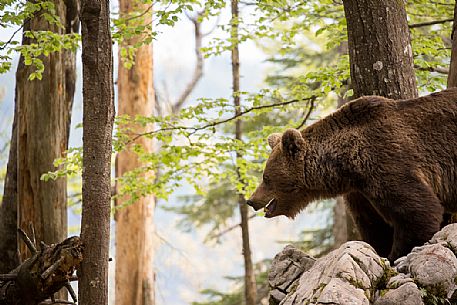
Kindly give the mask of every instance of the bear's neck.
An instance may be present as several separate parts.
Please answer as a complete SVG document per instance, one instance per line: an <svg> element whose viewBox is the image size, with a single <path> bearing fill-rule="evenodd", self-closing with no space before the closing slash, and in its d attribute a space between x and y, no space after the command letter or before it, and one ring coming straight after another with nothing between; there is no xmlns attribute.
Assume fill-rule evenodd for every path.
<svg viewBox="0 0 457 305"><path fill-rule="evenodd" d="M326 142L319 141L319 143L315 143L315 145L310 145L304 158L305 182L305 187L317 196L322 199L327 198L331 198L346 194L351 190L352 180L352 176L348 170L349 164L349 160L347 160L346 155L329 143L333 141Z"/></svg>

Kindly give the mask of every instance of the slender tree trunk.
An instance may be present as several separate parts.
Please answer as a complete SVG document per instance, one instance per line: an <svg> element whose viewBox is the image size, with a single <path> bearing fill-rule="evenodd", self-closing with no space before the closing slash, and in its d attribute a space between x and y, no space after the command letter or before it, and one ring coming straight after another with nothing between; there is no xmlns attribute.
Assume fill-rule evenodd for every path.
<svg viewBox="0 0 457 305"><path fill-rule="evenodd" d="M83 91L83 155L82 196L83 202L82 213L81 238L84 245L84 259L79 270L79 297L81 305L87 305L91 304L102 305L108 305L108 267L110 228L111 166L111 145L114 116L112 43L110 29L109 1L83 0L81 10L82 32Z"/></svg>
<svg viewBox="0 0 457 305"><path fill-rule="evenodd" d="M449 72L447 82L447 87L449 88L453 87L457 87L457 36L456 32L457 26L457 2L455 3L454 12L454 19L451 37L452 42L451 59L449 70Z"/></svg>
<svg viewBox="0 0 457 305"><path fill-rule="evenodd" d="M364 95L379 95L395 99L413 98L418 96L415 74L414 73L412 52L406 12L403 1L377 0L343 0L344 7L347 23L352 86L355 98Z"/></svg>
<svg viewBox="0 0 457 305"><path fill-rule="evenodd" d="M146 196L131 205L123 207L116 211L116 294L116 305L151 305L155 303L154 290L155 285L154 266L154 225L153 220L155 201L153 196ZM127 69L121 64L119 65L118 84L118 91L119 95L118 102L119 115L128 115L133 118L137 115L150 116L154 108L152 52L152 44L139 48L135 55L135 64L131 69ZM149 11L139 20L134 20L139 24L146 24L152 22L152 15L149 9L150 4L143 4L139 1L121 0L120 5L121 17L133 12ZM116 176L120 177L125 173L141 166L137 156L133 151L126 150L118 154L116 162ZM146 152L152 152L152 141L142 136L133 144L141 145ZM134 45L140 38L126 40L124 45ZM116 201L116 205L121 205L129 198L120 198ZM140 132L143 127L136 125L131 127ZM119 62L121 62L121 57L119 52Z"/></svg>
<svg viewBox="0 0 457 305"><path fill-rule="evenodd" d="M244 259L245 277L245 305L255 305L257 301L257 293L255 275L252 261L249 236L249 230L248 207L242 194L239 194L239 204L241 219L242 245L242 251ZM237 114L240 112L240 98L239 94L240 90L240 66L238 42L238 25L239 19L238 0L231 0L231 10L232 16L231 27L232 51L231 55L232 63L232 81L233 85L232 92ZM242 131L241 120L236 120L235 127L236 128L235 137L238 141L242 139ZM243 155L239 152L236 153L237 159L241 159Z"/></svg>

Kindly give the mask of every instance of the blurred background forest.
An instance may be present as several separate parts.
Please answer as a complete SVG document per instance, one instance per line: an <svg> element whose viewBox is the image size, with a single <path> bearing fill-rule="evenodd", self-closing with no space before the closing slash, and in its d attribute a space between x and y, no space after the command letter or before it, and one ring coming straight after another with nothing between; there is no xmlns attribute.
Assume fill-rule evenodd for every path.
<svg viewBox="0 0 457 305"><path fill-rule="evenodd" d="M260 180L261 171L269 152L266 137L273 132L281 132L288 128L302 128L330 113L355 96L351 85L346 18L342 0L199 1L195 0L111 2L111 33L113 38L116 123L113 137L112 178L113 197L110 248L110 304L137 304L131 300L149 290L152 304L187 304L204 305L267 304L267 271L272 258L287 243L293 243L312 255L319 256L357 235L339 199L314 203L295 219L266 219L243 204ZM63 194L50 197L36 195L42 202L30 200L18 190L19 204L30 201L31 206L19 208L19 226L33 222L39 239L56 242L68 235L79 235L81 206L82 84L80 37L78 27L79 1L23 1L7 0L0 3L0 160L0 190L7 189L5 181L10 149L17 152L20 161L21 147L29 150L22 159L36 160L42 151L28 148L35 142L42 142L51 134L65 134L67 138L53 141L54 163L20 164L17 168L36 174L35 178L17 176L20 181L32 180L32 193L47 192L44 188L61 189ZM446 88L451 54L454 1L410 0L401 5L407 14L418 91L420 95ZM12 130L15 107L33 98L36 102L20 120L36 120L26 128L35 141L23 142L20 126L15 149L11 149ZM63 97L65 117L46 116L52 110L42 102ZM54 220L42 221L24 211L35 209L38 203L43 215L50 209ZM53 87L49 79L59 71L65 76L64 89ZM43 128L36 127L51 117L55 121L64 120L63 125ZM53 236L47 235L47 224L62 222ZM55 202L51 207L42 207L49 201ZM45 95L57 91L53 98ZM57 69L59 59L63 68Z"/></svg>

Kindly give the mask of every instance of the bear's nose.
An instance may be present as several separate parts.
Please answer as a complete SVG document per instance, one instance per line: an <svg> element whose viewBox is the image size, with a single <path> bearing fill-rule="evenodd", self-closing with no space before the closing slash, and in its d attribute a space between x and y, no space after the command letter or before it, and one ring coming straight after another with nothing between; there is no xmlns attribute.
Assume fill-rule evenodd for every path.
<svg viewBox="0 0 457 305"><path fill-rule="evenodd" d="M250 200L247 200L246 203L247 204L252 207L254 207L254 202Z"/></svg>
<svg viewBox="0 0 457 305"><path fill-rule="evenodd" d="M256 211L263 207L261 204L257 203L253 202L255 201L247 200L246 203L247 204L252 207L253 207L255 211Z"/></svg>

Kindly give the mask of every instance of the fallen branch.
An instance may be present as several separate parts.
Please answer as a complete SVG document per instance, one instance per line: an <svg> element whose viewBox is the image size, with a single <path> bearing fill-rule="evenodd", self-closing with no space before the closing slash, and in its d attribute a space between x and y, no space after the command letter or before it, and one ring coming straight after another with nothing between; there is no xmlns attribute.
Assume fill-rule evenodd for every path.
<svg viewBox="0 0 457 305"><path fill-rule="evenodd" d="M19 228L19 235L27 245L33 255L8 274L0 274L0 305L27 305L50 304L75 304L77 301L75 293L71 287L70 282L73 278L73 273L82 261L83 246L79 237L71 237L58 244L47 245L42 242L40 251L37 250L34 244L26 234ZM73 302L54 299L54 294L65 286L72 297Z"/></svg>

